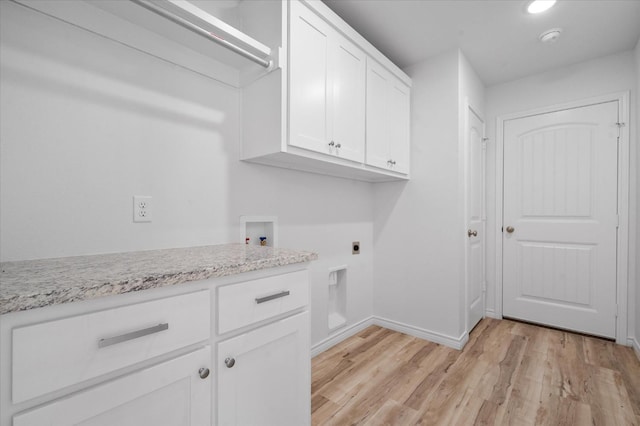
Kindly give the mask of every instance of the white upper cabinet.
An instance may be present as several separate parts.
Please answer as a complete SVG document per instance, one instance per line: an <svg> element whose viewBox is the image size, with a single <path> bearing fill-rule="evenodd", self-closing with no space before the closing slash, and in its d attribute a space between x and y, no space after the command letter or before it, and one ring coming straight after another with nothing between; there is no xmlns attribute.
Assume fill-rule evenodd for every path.
<svg viewBox="0 0 640 426"><path fill-rule="evenodd" d="M283 35L280 68L244 87L242 103L243 125L241 159L257 163L373 182L408 179L409 92L412 80L320 1L289 0L278 4L282 7ZM369 62L381 63L389 75L383 89L374 91L374 98L368 100L367 66ZM374 128L383 129L386 136L371 141L368 136L368 123L374 121ZM380 161L367 161L367 155L371 145L377 146L373 149ZM391 147L389 141L404 141ZM286 63L282 59L286 51ZM377 148L384 141L384 147Z"/></svg>
<svg viewBox="0 0 640 426"><path fill-rule="evenodd" d="M402 82L376 62L369 60L367 67L367 92L366 161L368 165L407 174L409 173L410 151L410 92L408 87Z"/></svg>
<svg viewBox="0 0 640 426"><path fill-rule="evenodd" d="M299 3L292 2L291 9L290 54L289 66L290 110L289 122L290 128L290 145L358 162L364 161L365 93L365 68L366 58L363 52L342 36L311 10Z"/></svg>

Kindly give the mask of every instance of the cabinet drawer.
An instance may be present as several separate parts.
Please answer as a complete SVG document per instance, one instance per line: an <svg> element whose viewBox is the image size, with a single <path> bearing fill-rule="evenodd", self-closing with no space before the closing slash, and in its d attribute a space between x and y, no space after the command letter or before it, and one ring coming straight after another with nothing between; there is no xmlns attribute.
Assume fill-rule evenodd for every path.
<svg viewBox="0 0 640 426"><path fill-rule="evenodd" d="M218 291L218 332L222 334L278 315L307 305L309 297L307 270L220 287Z"/></svg>
<svg viewBox="0 0 640 426"><path fill-rule="evenodd" d="M12 330L12 401L18 403L96 377L210 338L210 292L206 290L168 298L17 328Z"/></svg>

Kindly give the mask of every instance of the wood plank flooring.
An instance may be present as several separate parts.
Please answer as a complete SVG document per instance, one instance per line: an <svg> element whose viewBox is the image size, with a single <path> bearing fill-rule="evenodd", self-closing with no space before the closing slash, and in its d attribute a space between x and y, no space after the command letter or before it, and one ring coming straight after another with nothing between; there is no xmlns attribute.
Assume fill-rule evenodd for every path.
<svg viewBox="0 0 640 426"><path fill-rule="evenodd" d="M604 340L507 320L483 319L474 330L464 350L460 351L376 326L370 327L314 358L312 362L312 424L317 425L615 425L640 425L640 363L632 349Z"/></svg>

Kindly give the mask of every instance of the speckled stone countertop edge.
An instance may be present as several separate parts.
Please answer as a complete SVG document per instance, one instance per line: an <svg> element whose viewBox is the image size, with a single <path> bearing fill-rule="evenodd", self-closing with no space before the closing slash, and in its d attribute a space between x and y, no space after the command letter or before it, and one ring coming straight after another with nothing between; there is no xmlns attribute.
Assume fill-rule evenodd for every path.
<svg viewBox="0 0 640 426"><path fill-rule="evenodd" d="M3 262L0 278L0 315L43 307L174 285L212 278L216 278L317 260L318 254L310 252L250 246L240 244L223 245L112 254L13 262ZM113 264L122 264L126 272L123 277L118 277L118 271L113 271ZM140 273L134 271L138 257L145 264ZM68 262L62 274L59 265L51 267L56 262L61 263ZM81 265L82 274L74 275L74 265ZM153 262L154 254L157 254L157 265L148 265ZM92 272L92 263L96 272L87 277L87 271ZM103 260L120 257L120 262ZM106 267L110 267L105 277L101 277ZM168 257L175 261L170 264L165 263ZM122 262L122 256L127 256L130 261Z"/></svg>

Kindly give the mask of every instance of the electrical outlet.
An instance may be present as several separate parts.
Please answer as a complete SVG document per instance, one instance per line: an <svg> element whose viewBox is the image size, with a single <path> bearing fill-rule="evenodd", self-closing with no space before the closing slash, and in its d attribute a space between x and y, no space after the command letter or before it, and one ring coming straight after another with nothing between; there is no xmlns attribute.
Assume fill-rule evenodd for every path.
<svg viewBox="0 0 640 426"><path fill-rule="evenodd" d="M360 243L357 241L356 241L352 243L352 254L356 255L359 254L360 254Z"/></svg>
<svg viewBox="0 0 640 426"><path fill-rule="evenodd" d="M133 222L152 222L152 196L133 196Z"/></svg>

